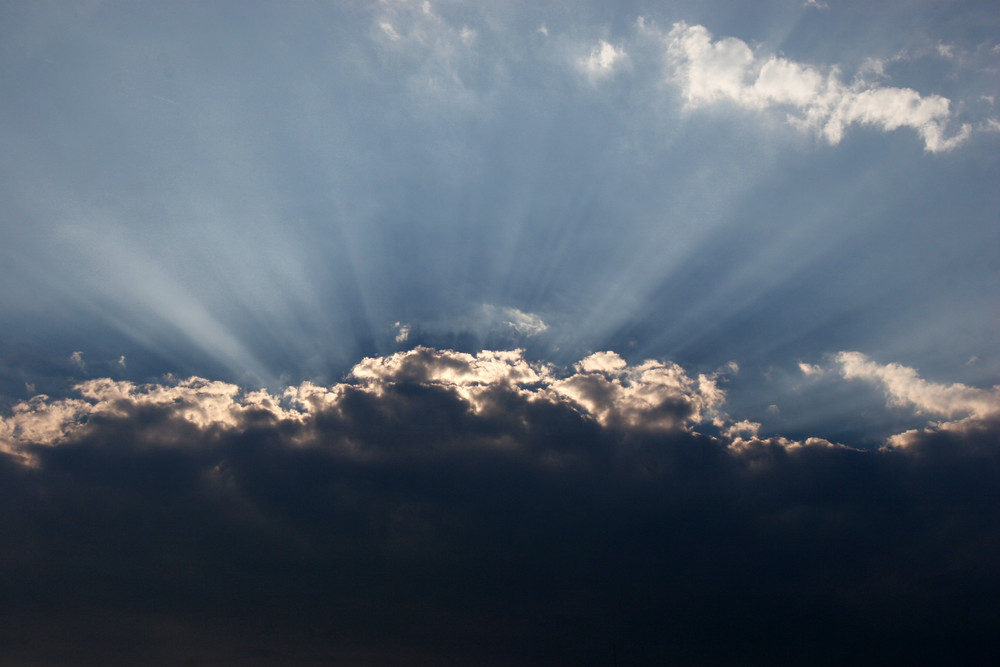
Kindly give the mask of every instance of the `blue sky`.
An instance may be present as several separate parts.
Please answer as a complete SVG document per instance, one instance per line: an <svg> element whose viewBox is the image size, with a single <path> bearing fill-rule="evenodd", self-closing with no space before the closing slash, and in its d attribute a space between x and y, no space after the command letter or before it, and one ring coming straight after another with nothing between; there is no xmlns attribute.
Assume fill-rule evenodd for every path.
<svg viewBox="0 0 1000 667"><path fill-rule="evenodd" d="M480 3L408 2L0 3L0 297L0 450L16 465L43 471L65 442L90 452L106 420L138 419L143 410L168 410L165 396L187 407L147 437L172 442L176 418L198 433L246 434L250 412L312 432L324 409L344 414L352 391L387 402L387 388L411 383L481 416L490 389L540 405L568 408L585 426L623 438L705 439L738 459L754 448L844 447L873 456L954 437L977 446L995 437L1000 350L1000 16L993 2L860 2ZM368 415L403 428L413 414L391 401ZM335 440L353 428L337 421Z"/></svg>

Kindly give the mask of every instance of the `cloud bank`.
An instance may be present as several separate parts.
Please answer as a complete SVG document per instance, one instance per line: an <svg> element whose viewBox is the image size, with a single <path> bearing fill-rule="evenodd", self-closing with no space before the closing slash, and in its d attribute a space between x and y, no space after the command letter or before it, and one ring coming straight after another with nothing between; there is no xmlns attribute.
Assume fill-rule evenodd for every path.
<svg viewBox="0 0 1000 667"><path fill-rule="evenodd" d="M326 388L305 382L277 394L196 378L144 385L99 378L79 384L77 398L36 397L18 405L0 424L0 520L3 599L0 635L5 664L141 662L145 664L538 664L904 664L982 664L992 649L1000 533L997 397L995 391L929 383L904 366L878 364L855 352L834 359L846 380L882 383L890 401L963 420L905 434L908 446L859 451L817 438L760 437L757 424L726 415L723 374L693 374L671 362L628 363L615 352L598 352L567 369L530 361L519 350L470 353L420 348L361 361L344 381Z"/></svg>

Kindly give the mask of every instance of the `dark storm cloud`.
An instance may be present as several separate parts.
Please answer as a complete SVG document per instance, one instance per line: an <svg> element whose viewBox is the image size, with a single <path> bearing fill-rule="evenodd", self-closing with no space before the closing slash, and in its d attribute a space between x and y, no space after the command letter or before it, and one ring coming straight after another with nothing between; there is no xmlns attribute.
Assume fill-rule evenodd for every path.
<svg viewBox="0 0 1000 667"><path fill-rule="evenodd" d="M881 450L856 450L816 439L800 442L755 436L755 424L734 421L722 412L722 377L692 377L676 365L654 361L628 367L615 353L597 353L567 371L526 361L518 351L471 354L421 349L362 361L347 382L328 388L304 384L277 396L198 379L144 386L101 380L80 385L81 398L23 403L1 424L7 455L0 457L1 661L8 664L560 664L986 663L995 626L1000 524L997 410L955 412L958 421L930 425ZM840 365L849 379L881 373L932 395L938 386L856 355ZM952 393L981 398L974 388L951 385Z"/></svg>

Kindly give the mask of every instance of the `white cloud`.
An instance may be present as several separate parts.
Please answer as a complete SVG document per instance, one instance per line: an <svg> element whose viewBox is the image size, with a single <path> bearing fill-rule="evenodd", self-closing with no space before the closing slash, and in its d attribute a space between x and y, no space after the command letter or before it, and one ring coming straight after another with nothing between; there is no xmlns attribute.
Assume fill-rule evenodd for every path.
<svg viewBox="0 0 1000 667"><path fill-rule="evenodd" d="M627 60L628 56L623 47L617 47L602 39L590 52L587 57L580 59L579 64L582 71L592 78L600 78L611 74Z"/></svg>
<svg viewBox="0 0 1000 667"><path fill-rule="evenodd" d="M515 308L504 308L502 312L507 319L506 324L520 333L526 336L535 336L547 330L548 326L539 316L531 313L526 313Z"/></svg>
<svg viewBox="0 0 1000 667"><path fill-rule="evenodd" d="M941 43L936 44L936 50L940 56L946 58L951 59L955 59L955 49L954 45L947 44Z"/></svg>
<svg viewBox="0 0 1000 667"><path fill-rule="evenodd" d="M576 366L580 371L589 373L596 372L616 373L621 371L627 366L627 362L614 352L608 351L604 352L597 352L578 362Z"/></svg>
<svg viewBox="0 0 1000 667"><path fill-rule="evenodd" d="M401 37L394 27L390 22L386 21L379 21L379 27L386 36L392 41L399 41Z"/></svg>
<svg viewBox="0 0 1000 667"><path fill-rule="evenodd" d="M953 421L932 422L925 428L909 430L887 438L885 449L917 448L925 443L938 439L990 442L994 442L1000 421L1000 385L989 389L981 389L958 383L949 384L933 383L920 378L915 369L895 363L882 365L872 361L859 352L840 352L835 359L841 365L841 374L848 379L860 379L880 384L885 391L890 405L912 407L917 413L946 417Z"/></svg>
<svg viewBox="0 0 1000 667"><path fill-rule="evenodd" d="M410 330L410 326L407 324L402 324L399 322L395 322L394 327L396 328L395 343L402 343L408 340Z"/></svg>
<svg viewBox="0 0 1000 667"><path fill-rule="evenodd" d="M121 355L119 358L117 363L123 368L127 368L126 364L125 355Z"/></svg>
<svg viewBox="0 0 1000 667"><path fill-rule="evenodd" d="M85 363L83 359L83 353L80 351L74 351L70 356L70 361L81 369L85 369Z"/></svg>
<svg viewBox="0 0 1000 667"><path fill-rule="evenodd" d="M513 307L503 307L485 303L482 308L483 317L490 329L494 326L508 327L525 336L530 337L540 334L547 330L548 326L539 315L522 311Z"/></svg>
<svg viewBox="0 0 1000 667"><path fill-rule="evenodd" d="M411 91L420 96L443 97L451 103L471 104L475 97L466 82L475 70L477 63L475 48L478 38L478 31L465 24L451 24L446 18L436 14L430 2L418 3L382 3L373 22L377 28L374 32L375 42L388 52L400 57L407 63L404 69ZM392 65L398 68L400 64L398 60Z"/></svg>
<svg viewBox="0 0 1000 667"><path fill-rule="evenodd" d="M823 372L823 370L820 366L806 363L804 362L799 362L798 367L803 374L808 376L811 375L815 375L819 374Z"/></svg>
<svg viewBox="0 0 1000 667"><path fill-rule="evenodd" d="M477 32L467 26L463 26L459 33L460 40L465 46L470 47L473 45L477 37Z"/></svg>
<svg viewBox="0 0 1000 667"><path fill-rule="evenodd" d="M840 366L842 375L847 379L863 379L882 385L892 405L913 407L917 412L947 417L968 416L981 419L1000 413L1000 386L989 390L970 387L961 383L943 384L929 382L920 378L915 369L895 363L882 365L868 359L864 354L857 352L840 352L835 359Z"/></svg>
<svg viewBox="0 0 1000 667"><path fill-rule="evenodd" d="M679 85L687 108L694 109L721 102L725 102L756 111L779 109L786 111L788 122L794 126L815 130L832 145L840 142L846 129L852 125L872 126L887 131L906 127L917 131L929 152L947 151L963 143L971 133L971 125L965 124L949 136L948 125L952 118L949 99L936 95L923 96L913 89L876 86L860 77L853 85L844 83L837 67L820 67L799 63L776 55L758 56L744 41L733 38L716 38L703 26L682 23L676 23L666 35L661 35L666 47L672 80ZM884 67L872 70L884 75ZM650 30L645 22L639 27Z"/></svg>

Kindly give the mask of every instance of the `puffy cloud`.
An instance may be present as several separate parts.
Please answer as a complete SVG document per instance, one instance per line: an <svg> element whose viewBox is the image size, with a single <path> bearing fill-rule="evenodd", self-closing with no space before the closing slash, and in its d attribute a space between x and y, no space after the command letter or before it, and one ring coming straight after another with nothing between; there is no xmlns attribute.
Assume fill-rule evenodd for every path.
<svg viewBox="0 0 1000 667"><path fill-rule="evenodd" d="M526 361L522 350L483 351L475 355L453 351L418 347L408 351L362 360L350 371L349 381L326 389L309 383L287 388L278 396L264 390L247 392L233 384L197 378L142 385L105 378L88 380L74 387L82 397L53 400L44 395L16 405L11 416L0 420L0 443L8 453L24 454L29 446L61 444L96 419L123 418L146 409L169 411L171 417L200 430L244 428L252 416L310 425L325 412L339 409L341 401L361 393L382 397L403 385L434 387L454 393L475 414L492 408L498 388L535 402L566 404L602 425L655 430L689 430L722 402L724 395L713 376L690 377L676 364L650 361L631 367L614 352L596 353L578 363L572 373L560 377L551 366Z"/></svg>
<svg viewBox="0 0 1000 667"><path fill-rule="evenodd" d="M410 326L407 324L401 324L400 322L396 322L394 326L396 330L395 342L400 343L406 342L409 336L410 332Z"/></svg>
<svg viewBox="0 0 1000 667"><path fill-rule="evenodd" d="M799 362L798 365L799 370L805 375L815 375L819 374L823 372L823 370L820 366L803 362Z"/></svg>
<svg viewBox="0 0 1000 667"><path fill-rule="evenodd" d="M861 353L845 351L836 355L836 362L840 365L843 376L848 379L862 379L878 383L884 388L891 404L896 405L911 406L921 413L952 417L964 415L980 419L1000 414L1000 386L989 390L970 387L959 383L947 384L932 383L920 378L916 369L895 363L879 364Z"/></svg>
<svg viewBox="0 0 1000 667"><path fill-rule="evenodd" d="M1000 514L994 499L1000 469L996 420L960 385L937 387L891 365L881 366L849 352L837 358L848 376L880 382L915 406L942 411L951 406L983 417L917 435L919 446L864 452L818 439L761 436L759 423L723 415L722 378L654 360L631 364L612 351L597 352L567 369L530 361L520 350L466 353L418 348L361 361L343 382L325 388L307 382L276 394L198 378L143 385L97 378L77 385L77 398L36 397L20 404L0 424L8 451L31 457L33 466L0 454L0 570L5 574L0 637L11 663L125 662L239 664L419 663L592 664L732 663L773 664L776 654L797 665L822 654L829 662L982 662L993 642Z"/></svg>
<svg viewBox="0 0 1000 667"><path fill-rule="evenodd" d="M615 72L629 58L623 47L617 47L602 39L590 52L586 58L580 59L579 64L582 71L590 77L595 79L607 76Z"/></svg>
<svg viewBox="0 0 1000 667"><path fill-rule="evenodd" d="M749 420L733 420L721 410L726 398L718 374L689 374L676 363L651 360L632 365L613 351L595 352L566 370L526 359L523 350L484 351L474 354L421 347L395 354L366 358L353 367L345 381L327 388L307 382L276 393L241 390L237 385L194 377L146 385L98 377L75 385L79 397L54 400L43 394L15 404L9 417L0 418L0 444L7 453L28 457L34 447L58 445L86 433L91 423L105 419L127 418L145 410L161 411L197 430L241 430L260 417L315 428L314 422L360 394L384 397L407 385L435 388L456 396L473 415L495 411L500 393L530 402L566 406L600 426L632 432L719 432L733 441L719 441L744 448L755 440L760 424ZM878 364L859 352L842 352L834 356L842 378L866 380L883 386L890 406L911 406L917 413L960 420L930 426L961 434L973 422L986 422L1000 414L1000 387L981 389L960 384L938 384L921 379L915 369L897 364ZM799 362L799 369L808 376L824 373L821 366ZM801 447L802 442L774 439L769 442ZM912 433L893 439L890 444L912 440ZM727 372L737 372L736 363L730 363Z"/></svg>
<svg viewBox="0 0 1000 667"><path fill-rule="evenodd" d="M939 95L924 96L909 88L881 87L860 79L850 85L842 81L839 70L834 67L823 68L797 62L775 55L759 56L742 40L730 37L717 39L704 27L680 22L662 37L666 47L672 78L680 87L688 109L724 102L759 111L775 108L786 110L790 124L817 131L831 144L839 144L847 127L855 124L873 126L888 131L906 127L916 130L923 139L927 152L938 152L951 150L965 141L971 133L971 125L963 124L954 134L947 131L952 117L949 100ZM645 22L642 29L653 31Z"/></svg>
<svg viewBox="0 0 1000 667"><path fill-rule="evenodd" d="M878 364L859 352L841 352L835 357L843 376L848 379L861 379L881 385L887 396L890 405L912 407L917 413L959 419L951 421L933 422L925 428L908 430L887 439L886 448L902 448L918 451L945 443L995 443L1000 435L1000 385L989 389L970 387L960 383L944 384L930 382L919 377L916 369L895 363Z"/></svg>

